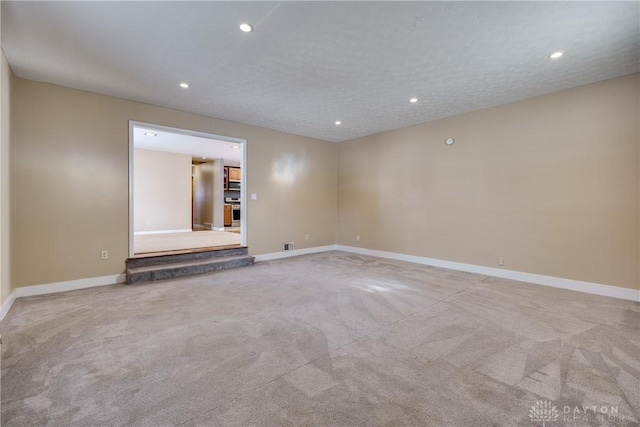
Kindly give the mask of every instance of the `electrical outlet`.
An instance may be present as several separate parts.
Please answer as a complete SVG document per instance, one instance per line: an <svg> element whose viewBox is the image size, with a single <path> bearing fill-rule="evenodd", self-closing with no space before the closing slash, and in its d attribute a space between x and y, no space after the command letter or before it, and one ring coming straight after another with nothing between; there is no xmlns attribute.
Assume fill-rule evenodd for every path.
<svg viewBox="0 0 640 427"><path fill-rule="evenodd" d="M102 251L101 252L101 260L107 260L109 258L109 254L108 251L104 250Z"/></svg>
<svg viewBox="0 0 640 427"><path fill-rule="evenodd" d="M498 265L500 266L504 266L504 258L502 257L498 257Z"/></svg>
<svg viewBox="0 0 640 427"><path fill-rule="evenodd" d="M284 243L283 246L283 251L290 251L294 250L294 243L292 242L288 243Z"/></svg>
<svg viewBox="0 0 640 427"><path fill-rule="evenodd" d="M151 220L146 220L146 225L149 226L151 225Z"/></svg>
<svg viewBox="0 0 640 427"><path fill-rule="evenodd" d="M306 234L305 235L305 240L309 240L310 236L308 233Z"/></svg>
<svg viewBox="0 0 640 427"><path fill-rule="evenodd" d="M360 241L360 235L356 235L356 241Z"/></svg>

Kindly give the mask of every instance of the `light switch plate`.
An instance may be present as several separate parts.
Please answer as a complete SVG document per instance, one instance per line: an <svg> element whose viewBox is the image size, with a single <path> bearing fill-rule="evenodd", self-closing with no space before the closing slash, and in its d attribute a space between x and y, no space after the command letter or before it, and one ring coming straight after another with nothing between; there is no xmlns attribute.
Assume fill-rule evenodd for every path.
<svg viewBox="0 0 640 427"><path fill-rule="evenodd" d="M258 197L257 193L251 193L250 195L250 199L253 200L257 200L258 198Z"/></svg>

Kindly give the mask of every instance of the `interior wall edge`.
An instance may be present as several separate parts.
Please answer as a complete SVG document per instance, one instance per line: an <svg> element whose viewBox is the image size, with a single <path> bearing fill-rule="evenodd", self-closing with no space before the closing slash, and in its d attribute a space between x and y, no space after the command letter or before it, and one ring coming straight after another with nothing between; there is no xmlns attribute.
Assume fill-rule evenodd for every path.
<svg viewBox="0 0 640 427"><path fill-rule="evenodd" d="M15 130L13 125L14 109L14 93L15 77L12 69L5 56L4 49L0 49L0 53L2 65L2 126L2 131L0 179L2 186L0 190L1 195L0 214L0 302L7 302L15 288L15 270L13 266L13 247L14 237L13 226L15 219L15 204L13 200L14 188L13 178L14 172L14 146Z"/></svg>

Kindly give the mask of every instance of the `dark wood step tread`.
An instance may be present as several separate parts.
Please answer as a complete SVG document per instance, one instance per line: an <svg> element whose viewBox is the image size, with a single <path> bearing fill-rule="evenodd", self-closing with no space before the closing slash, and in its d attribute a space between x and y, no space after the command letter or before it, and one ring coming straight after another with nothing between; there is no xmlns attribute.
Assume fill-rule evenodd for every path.
<svg viewBox="0 0 640 427"><path fill-rule="evenodd" d="M203 260L220 259L228 258L234 256L248 256L248 248L239 246L239 247L222 250L208 251L201 251L169 255L168 254L151 257L130 258L126 260L126 265L127 269L157 265L167 265L182 262L186 262Z"/></svg>
<svg viewBox="0 0 640 427"><path fill-rule="evenodd" d="M174 269L194 266L225 263L243 259L253 259L254 257L247 255L239 255L237 256L224 256L193 260L178 262L171 262L160 264L151 265L139 267L131 267L126 270L127 274L133 274L151 271L157 271Z"/></svg>

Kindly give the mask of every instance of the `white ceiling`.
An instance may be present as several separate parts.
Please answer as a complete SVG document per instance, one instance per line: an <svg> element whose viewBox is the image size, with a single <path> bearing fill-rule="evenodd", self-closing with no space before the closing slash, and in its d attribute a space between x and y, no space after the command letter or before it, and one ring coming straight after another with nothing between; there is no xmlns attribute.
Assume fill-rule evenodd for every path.
<svg viewBox="0 0 640 427"><path fill-rule="evenodd" d="M234 149L233 146L240 146L240 145L230 142L200 137L141 127L134 127L133 133L134 141L134 148L192 155L193 160L204 161L215 159L224 159L224 164L228 166L240 166L241 154L241 149ZM157 136L149 136L144 134L149 133Z"/></svg>
<svg viewBox="0 0 640 427"><path fill-rule="evenodd" d="M134 2L2 2L2 44L11 67L18 76L318 138L339 141L445 117L640 71L640 2ZM237 26L246 20L254 25L254 33L241 33ZM560 60L548 60L547 55L558 50L566 52ZM187 90L177 87L184 80L192 86ZM417 104L408 103L410 97L420 98Z"/></svg>

